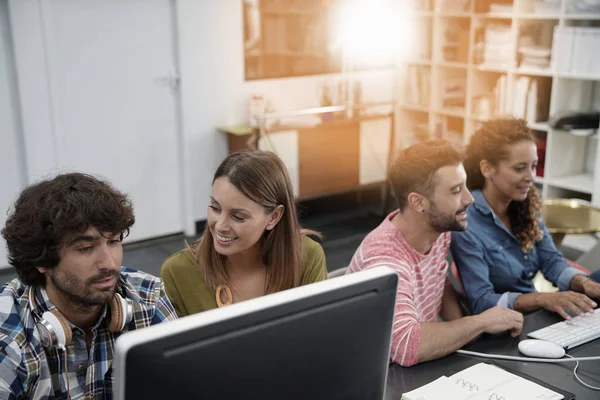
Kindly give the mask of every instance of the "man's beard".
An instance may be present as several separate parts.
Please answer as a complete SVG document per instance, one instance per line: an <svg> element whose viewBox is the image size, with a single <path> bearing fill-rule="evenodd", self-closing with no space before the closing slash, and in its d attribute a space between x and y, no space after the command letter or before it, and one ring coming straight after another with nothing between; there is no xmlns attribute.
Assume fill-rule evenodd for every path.
<svg viewBox="0 0 600 400"><path fill-rule="evenodd" d="M98 306L102 306L108 303L114 296L116 285L111 288L103 290L95 290L92 285L95 282L111 277L118 278L119 273L109 273L99 274L85 281L81 290L80 287L80 282L72 277L49 275L54 286L69 299L73 307L80 311L86 311Z"/></svg>
<svg viewBox="0 0 600 400"><path fill-rule="evenodd" d="M433 229L440 233L451 231L464 231L467 227L467 223L462 223L456 219L456 216L462 212L466 211L467 207L457 211L455 214L451 215L440 212L434 202L430 200L431 208L430 206L429 216L430 224Z"/></svg>

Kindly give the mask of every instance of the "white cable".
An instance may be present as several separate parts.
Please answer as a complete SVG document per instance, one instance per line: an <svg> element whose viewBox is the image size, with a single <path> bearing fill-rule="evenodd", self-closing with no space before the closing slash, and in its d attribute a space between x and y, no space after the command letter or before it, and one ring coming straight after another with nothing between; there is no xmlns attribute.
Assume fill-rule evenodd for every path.
<svg viewBox="0 0 600 400"><path fill-rule="evenodd" d="M556 359L537 358L512 356L492 354L483 353L464 350L457 350L456 353L492 359L499 359L517 361L531 362L546 363L563 363L577 361L589 361L600 360L600 356L586 357L581 357L577 358L571 357L571 359L566 358Z"/></svg>
<svg viewBox="0 0 600 400"><path fill-rule="evenodd" d="M569 357L573 360L569 360L571 361L575 360L576 364L576 365L573 371L575 377L579 382L580 383L586 387L593 390L600 391L600 387L596 387L588 384L583 381L577 374L577 370L579 366L579 361L570 355L566 354L565 357Z"/></svg>

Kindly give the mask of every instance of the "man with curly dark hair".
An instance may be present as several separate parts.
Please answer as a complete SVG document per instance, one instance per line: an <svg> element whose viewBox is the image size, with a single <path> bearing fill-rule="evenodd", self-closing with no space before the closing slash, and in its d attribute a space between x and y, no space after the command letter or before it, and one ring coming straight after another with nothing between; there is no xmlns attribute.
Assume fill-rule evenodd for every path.
<svg viewBox="0 0 600 400"><path fill-rule="evenodd" d="M465 168L468 176L467 184L475 200L473 207L468 209L469 227L465 232L453 232L451 250L474 313L479 313L499 304L524 313L544 308L570 319L569 312L580 315L591 310L597 305L591 298L600 298L600 285L569 264L555 247L542 218L539 194L533 183L538 162L536 139L524 120L509 118L502 118L487 122L471 138L466 151ZM561 292L551 293L536 293L532 280L540 269L546 278L559 288Z"/></svg>
<svg viewBox="0 0 600 400"><path fill-rule="evenodd" d="M133 208L128 196L113 188L108 182L80 173L68 173L30 185L20 195L9 213L2 235L6 240L10 264L16 269L19 277L4 285L0 291L0 399L30 398L112 398L113 383L112 359L115 339L125 332L142 328L176 318L173 307L165 294L162 281L151 275L122 267L123 252L122 241L134 223Z"/></svg>

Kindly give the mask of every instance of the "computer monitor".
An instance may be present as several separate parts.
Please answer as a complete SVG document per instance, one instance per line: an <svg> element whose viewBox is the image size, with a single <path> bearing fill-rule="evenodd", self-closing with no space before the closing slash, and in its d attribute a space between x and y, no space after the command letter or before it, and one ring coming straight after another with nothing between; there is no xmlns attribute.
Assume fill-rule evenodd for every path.
<svg viewBox="0 0 600 400"><path fill-rule="evenodd" d="M384 395L389 360L390 344L398 276L388 268L381 267L273 294L182 318L174 321L126 333L117 339L114 362L115 396L116 400L155 399L202 399L207 400L274 399L299 400L340 399L381 400Z"/></svg>

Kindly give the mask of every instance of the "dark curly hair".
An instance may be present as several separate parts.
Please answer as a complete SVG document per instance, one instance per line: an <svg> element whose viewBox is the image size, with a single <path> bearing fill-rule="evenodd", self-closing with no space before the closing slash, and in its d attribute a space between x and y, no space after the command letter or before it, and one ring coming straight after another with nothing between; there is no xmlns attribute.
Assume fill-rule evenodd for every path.
<svg viewBox="0 0 600 400"><path fill-rule="evenodd" d="M52 179L44 180L27 187L20 195L14 205L9 211L6 224L1 233L7 244L9 262L16 270L23 284L44 286L45 280L44 275L38 271L36 267L54 268L60 262L59 249L75 235L82 233L90 227L95 227L101 232L127 236L135 220L132 205L128 196L115 189L107 182L86 174L76 173L60 174Z"/></svg>
<svg viewBox="0 0 600 400"><path fill-rule="evenodd" d="M400 152L390 172L390 181L394 195L397 201L400 211L403 211L407 205L409 193L415 192L425 196L429 196L433 190L434 186L433 178L436 171L445 166L452 165L457 165L461 163L463 156L461 152L452 145L449 141L443 140L430 140L415 144L407 148Z"/></svg>
<svg viewBox="0 0 600 400"><path fill-rule="evenodd" d="M512 118L501 118L486 122L471 138L466 150L466 155L464 164L467 174L467 185L470 190L484 189L485 179L481 172L480 161L486 160L495 166L501 161L508 157L508 146L524 141L536 142L536 138L524 120ZM541 208L540 194L533 184L525 201L511 201L507 211L512 227L513 232L521 244L523 251L528 252L532 250L535 243L543 238L543 232L540 228Z"/></svg>

